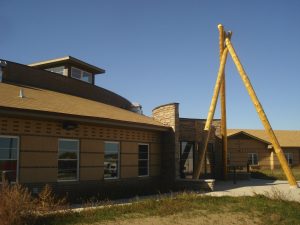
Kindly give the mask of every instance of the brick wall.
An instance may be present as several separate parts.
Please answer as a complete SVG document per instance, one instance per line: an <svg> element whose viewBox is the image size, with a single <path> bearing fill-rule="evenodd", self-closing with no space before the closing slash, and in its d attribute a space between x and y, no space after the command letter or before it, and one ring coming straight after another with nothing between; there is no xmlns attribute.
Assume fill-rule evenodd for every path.
<svg viewBox="0 0 300 225"><path fill-rule="evenodd" d="M180 155L179 136L179 103L172 103L160 106L159 106L152 110L153 119L165 125L169 126L173 129L169 133L165 133L163 139L162 162L162 174L164 181L169 182L167 183L172 183L176 177L179 177L179 160Z"/></svg>

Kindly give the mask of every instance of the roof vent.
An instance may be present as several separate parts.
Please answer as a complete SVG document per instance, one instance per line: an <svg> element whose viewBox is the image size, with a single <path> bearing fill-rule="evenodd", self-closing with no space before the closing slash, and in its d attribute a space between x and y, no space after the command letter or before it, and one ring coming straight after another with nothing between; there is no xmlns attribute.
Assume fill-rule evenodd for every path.
<svg viewBox="0 0 300 225"><path fill-rule="evenodd" d="M142 106L141 104L135 102L133 103L132 103L131 107L131 111L137 113L141 115L143 115Z"/></svg>
<svg viewBox="0 0 300 225"><path fill-rule="evenodd" d="M25 98L24 92L23 89L20 89L19 94L19 96L17 97L21 98Z"/></svg>

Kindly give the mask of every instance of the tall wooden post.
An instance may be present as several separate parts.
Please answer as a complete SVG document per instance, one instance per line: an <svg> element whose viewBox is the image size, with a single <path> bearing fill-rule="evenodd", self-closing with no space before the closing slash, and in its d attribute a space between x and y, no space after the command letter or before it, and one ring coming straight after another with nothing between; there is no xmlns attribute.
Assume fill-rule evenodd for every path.
<svg viewBox="0 0 300 225"><path fill-rule="evenodd" d="M221 110L221 128L222 148L222 153L223 171L223 179L226 180L227 178L227 127L226 108L226 80L225 73L224 71L223 80L221 86L220 92ZM220 62L221 60L222 54L224 50L225 45L224 40L225 42L225 34L224 29L222 24L218 24L219 36L219 48Z"/></svg>
<svg viewBox="0 0 300 225"><path fill-rule="evenodd" d="M277 139L271 126L265 113L261 104L258 99L251 83L238 57L229 39L230 38L226 38L225 42L229 52L234 62L242 80L254 105L261 121L265 129L265 130L269 137L282 168L286 176L291 187L298 187L298 185L294 176L289 166L282 150Z"/></svg>
<svg viewBox="0 0 300 225"><path fill-rule="evenodd" d="M210 135L211 127L216 107L217 102L224 73L228 50L229 49L225 48L222 55L220 65L216 82L214 90L214 92L209 110L207 119L206 121L204 130L206 131L206 135L204 143L200 157L193 174L193 179L198 179L205 160L205 154L207 150L208 143Z"/></svg>

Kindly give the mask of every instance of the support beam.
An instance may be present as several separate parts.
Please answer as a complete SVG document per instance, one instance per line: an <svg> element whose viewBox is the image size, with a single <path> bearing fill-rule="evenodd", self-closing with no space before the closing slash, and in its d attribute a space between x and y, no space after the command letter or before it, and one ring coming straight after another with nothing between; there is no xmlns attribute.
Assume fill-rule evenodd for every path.
<svg viewBox="0 0 300 225"><path fill-rule="evenodd" d="M214 115L218 98L222 80L223 80L224 71L227 57L228 53L228 49L226 48L225 48L222 55L220 64L217 78L212 99L207 118L204 130L206 131L206 135L205 140L200 157L193 174L193 179L198 179L202 170L205 159L205 154L207 150L207 147L210 135L212 122Z"/></svg>
<svg viewBox="0 0 300 225"><path fill-rule="evenodd" d="M291 187L298 187L298 185L294 176L289 166L282 150L277 139L271 126L265 113L261 104L258 99L251 83L238 57L229 39L230 38L226 38L225 42L231 56L234 62L242 80L254 105L261 121L265 129L265 130L269 137L282 168L284 172Z"/></svg>
<svg viewBox="0 0 300 225"><path fill-rule="evenodd" d="M227 131L226 104L226 84L225 71L224 73L220 91L221 112L221 128L222 148L222 153L223 171L223 179L226 180L227 178ZM218 26L219 34L219 48L220 62L224 49L225 34L224 30L223 25L219 24Z"/></svg>

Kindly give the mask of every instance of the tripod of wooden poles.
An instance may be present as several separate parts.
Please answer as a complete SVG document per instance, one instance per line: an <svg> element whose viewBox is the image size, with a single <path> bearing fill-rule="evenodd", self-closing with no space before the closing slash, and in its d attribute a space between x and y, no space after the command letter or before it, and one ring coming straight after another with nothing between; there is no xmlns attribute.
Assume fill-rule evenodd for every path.
<svg viewBox="0 0 300 225"><path fill-rule="evenodd" d="M221 126L223 166L223 175L224 179L227 179L227 138L226 115L226 103L225 80L225 66L228 53L229 52L244 84L252 101L265 130L268 135L281 166L284 172L291 187L298 187L296 180L288 164L284 154L282 150L271 126L261 104L245 71L232 45L231 40L232 32L226 32L221 24L218 25L219 35L219 40L220 62L217 78L208 114L204 130L206 135L204 140L202 152L199 156L198 162L194 171L193 175L193 179L198 179L201 171L204 165L207 148L210 136L212 123L218 98L220 94L221 104Z"/></svg>

